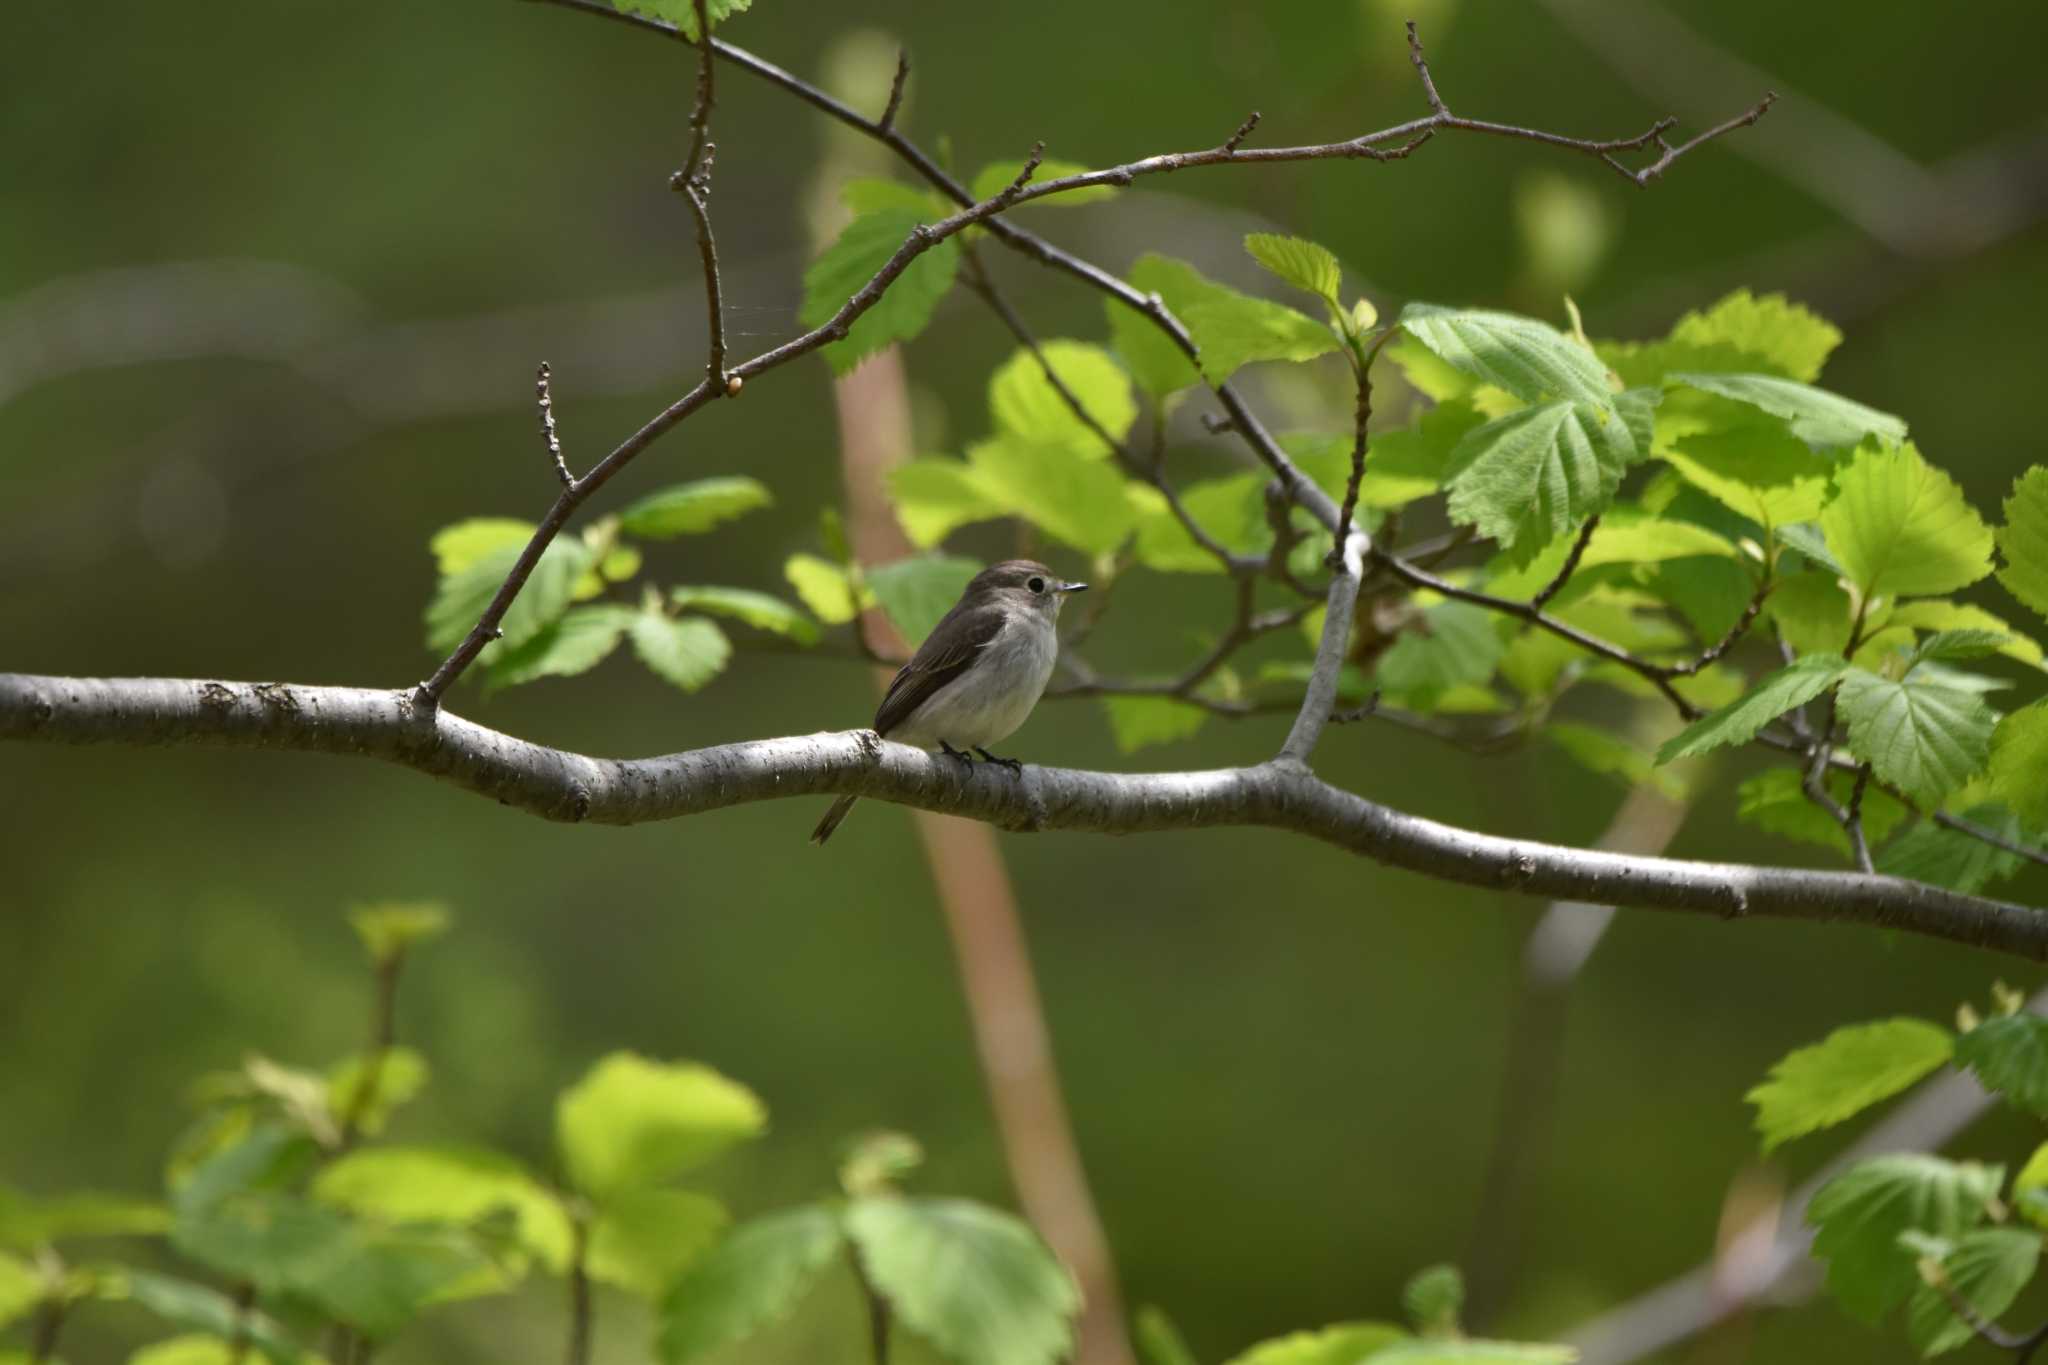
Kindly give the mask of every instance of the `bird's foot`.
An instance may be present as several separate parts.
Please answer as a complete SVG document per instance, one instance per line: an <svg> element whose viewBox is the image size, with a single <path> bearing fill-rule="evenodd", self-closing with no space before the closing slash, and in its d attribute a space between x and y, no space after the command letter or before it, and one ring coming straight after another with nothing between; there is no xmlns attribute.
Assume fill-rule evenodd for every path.
<svg viewBox="0 0 2048 1365"><path fill-rule="evenodd" d="M1005 758L994 755L986 749L975 745L974 752L988 762L1007 769L1012 775L1021 777L1023 761L1012 758Z"/></svg>
<svg viewBox="0 0 2048 1365"><path fill-rule="evenodd" d="M942 738L938 743L942 752L947 756L961 761L968 769L972 769L974 761L969 753L955 748Z"/></svg>

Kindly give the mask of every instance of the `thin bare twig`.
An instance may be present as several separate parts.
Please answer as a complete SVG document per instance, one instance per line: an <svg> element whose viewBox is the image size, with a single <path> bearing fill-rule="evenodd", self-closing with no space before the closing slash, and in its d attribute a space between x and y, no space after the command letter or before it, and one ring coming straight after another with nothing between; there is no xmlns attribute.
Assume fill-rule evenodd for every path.
<svg viewBox="0 0 2048 1365"><path fill-rule="evenodd" d="M877 122L877 128L885 132L891 129L902 106L911 67L910 55L907 48L899 49L897 63L885 109Z"/></svg>
<svg viewBox="0 0 2048 1365"><path fill-rule="evenodd" d="M700 36L697 81L694 106L689 123L691 134L690 151L677 177L687 184L697 176L700 161L709 153L709 120L715 101L715 65L707 0L693 0L693 8Z"/></svg>
<svg viewBox="0 0 2048 1365"><path fill-rule="evenodd" d="M1775 584L1775 579L1766 574L1759 582L1757 587L1743 611L1719 640L1691 659L1675 665L1652 665L1667 678L1689 677L1698 673L1723 657L1752 627Z"/></svg>
<svg viewBox="0 0 2048 1365"><path fill-rule="evenodd" d="M544 443L560 481L565 488L573 487L575 481L566 464L559 438L552 406L550 365L543 361L538 367L536 381L536 393L539 422Z"/></svg>
<svg viewBox="0 0 2048 1365"><path fill-rule="evenodd" d="M1222 145L1223 151L1232 152L1238 149L1256 128L1262 116L1259 111L1254 110L1247 117Z"/></svg>
<svg viewBox="0 0 2048 1365"><path fill-rule="evenodd" d="M1599 524L1600 518L1597 514L1588 518L1571 547L1557 574L1530 599L1530 606L1540 610L1564 588L1578 567Z"/></svg>

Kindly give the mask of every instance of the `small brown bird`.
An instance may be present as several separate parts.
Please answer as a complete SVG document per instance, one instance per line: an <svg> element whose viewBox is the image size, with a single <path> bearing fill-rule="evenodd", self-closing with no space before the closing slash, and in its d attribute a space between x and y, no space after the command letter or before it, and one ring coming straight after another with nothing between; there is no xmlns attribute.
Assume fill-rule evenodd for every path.
<svg viewBox="0 0 2048 1365"><path fill-rule="evenodd" d="M1089 585L1059 580L1045 565L1029 560L1008 560L985 569L968 583L961 597L892 680L871 727L882 737L923 749L937 748L971 763L968 751L1018 772L1021 762L997 757L987 748L1006 739L1025 722L1050 680L1058 652L1057 620L1065 597ZM812 843L824 844L858 798L839 796L813 832Z"/></svg>

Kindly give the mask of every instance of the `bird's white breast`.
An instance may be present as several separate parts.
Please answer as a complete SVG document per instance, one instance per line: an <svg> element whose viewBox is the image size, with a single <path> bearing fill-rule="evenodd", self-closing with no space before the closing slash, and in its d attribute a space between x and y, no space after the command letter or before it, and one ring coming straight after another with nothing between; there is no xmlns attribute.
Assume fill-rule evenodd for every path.
<svg viewBox="0 0 2048 1365"><path fill-rule="evenodd" d="M1025 722L1049 682L1057 656L1058 639L1052 619L1033 612L1013 614L999 633L982 648L981 654L960 676L938 691L888 735L892 740L918 747L937 748L942 741L956 748L990 747L1008 738Z"/></svg>

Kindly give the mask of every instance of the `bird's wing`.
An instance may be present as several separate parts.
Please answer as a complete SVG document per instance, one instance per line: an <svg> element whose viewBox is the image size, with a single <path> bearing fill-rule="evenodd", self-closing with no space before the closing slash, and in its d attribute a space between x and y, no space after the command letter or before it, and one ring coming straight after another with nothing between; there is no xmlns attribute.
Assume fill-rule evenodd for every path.
<svg viewBox="0 0 2048 1365"><path fill-rule="evenodd" d="M938 691L963 674L974 663L980 651L1000 634L1006 619L1003 609L994 603L969 607L961 603L948 613L892 681L877 711L873 728L884 737L901 724Z"/></svg>

